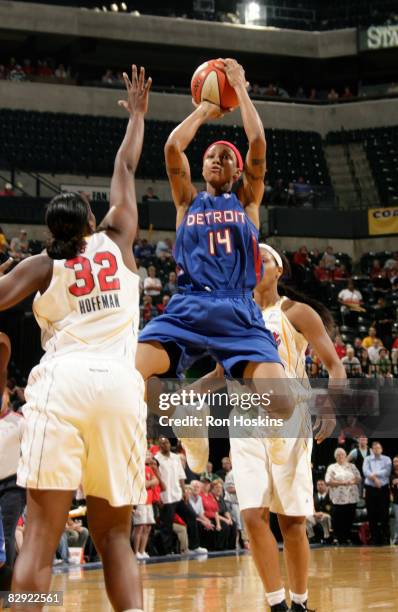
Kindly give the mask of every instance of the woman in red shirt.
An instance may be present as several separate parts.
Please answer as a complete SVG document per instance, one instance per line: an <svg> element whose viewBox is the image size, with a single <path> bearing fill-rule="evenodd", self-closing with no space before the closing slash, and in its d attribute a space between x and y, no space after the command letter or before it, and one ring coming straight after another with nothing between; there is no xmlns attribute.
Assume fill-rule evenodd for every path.
<svg viewBox="0 0 398 612"><path fill-rule="evenodd" d="M153 489L159 485L159 481L155 475L155 473L148 463L152 461L152 455L148 450L147 455L145 469L145 482L147 494L146 503L138 505L135 510L133 517L134 530L133 531L133 546L137 559L144 559L149 558L149 554L146 552L146 548L152 526L155 522L153 508Z"/></svg>

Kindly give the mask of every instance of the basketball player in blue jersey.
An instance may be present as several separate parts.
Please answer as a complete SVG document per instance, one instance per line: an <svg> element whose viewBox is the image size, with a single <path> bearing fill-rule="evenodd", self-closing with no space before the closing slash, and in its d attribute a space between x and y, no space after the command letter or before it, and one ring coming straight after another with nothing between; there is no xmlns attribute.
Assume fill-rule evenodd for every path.
<svg viewBox="0 0 398 612"><path fill-rule="evenodd" d="M177 210L175 257L179 272L178 278L179 292L172 297L164 314L151 321L140 334L136 365L146 381L153 375L179 375L195 361L205 354L210 354L223 368L228 377L243 377L247 379L286 379L273 335L265 327L260 310L252 298L253 289L261 278L262 264L258 243L259 225L259 208L263 197L266 166L266 142L262 122L247 92L245 74L242 66L232 59L218 60L238 98L241 115L249 146L244 165L240 153L233 144L225 141L217 141L206 149L203 159L203 176L206 182L206 190L199 193L191 182L189 162L184 152L204 123L221 116L220 108L204 101L171 133L165 146L165 160L174 202ZM191 469L197 472L205 471L207 452L198 451L199 455L191 458ZM290 410L289 401L285 398L274 404L280 415ZM243 181L236 194L232 192L233 185L240 177Z"/></svg>

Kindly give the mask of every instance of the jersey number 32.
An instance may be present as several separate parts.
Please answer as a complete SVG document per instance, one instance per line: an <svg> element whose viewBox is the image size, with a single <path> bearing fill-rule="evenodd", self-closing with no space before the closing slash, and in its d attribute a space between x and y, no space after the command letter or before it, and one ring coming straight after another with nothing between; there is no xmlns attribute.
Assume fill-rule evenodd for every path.
<svg viewBox="0 0 398 612"><path fill-rule="evenodd" d="M65 267L74 270L75 274L76 282L69 286L69 291L73 296L78 297L84 296L90 294L95 287L95 281L90 260L82 255L65 262ZM110 252L98 252L93 256L93 261L102 267L97 274L99 287L102 292L116 290L120 289L120 283L119 279L115 277L118 267L116 257Z"/></svg>

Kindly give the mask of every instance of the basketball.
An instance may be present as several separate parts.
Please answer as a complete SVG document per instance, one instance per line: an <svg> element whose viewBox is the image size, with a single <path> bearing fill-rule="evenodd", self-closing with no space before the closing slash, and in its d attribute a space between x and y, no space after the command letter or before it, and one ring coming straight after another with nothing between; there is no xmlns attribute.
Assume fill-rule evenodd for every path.
<svg viewBox="0 0 398 612"><path fill-rule="evenodd" d="M218 67L219 63L215 60L209 60L198 67L193 74L191 82L191 89L193 100L198 104L203 101L208 101L226 110L237 107L239 104L234 88L230 85L224 71Z"/></svg>

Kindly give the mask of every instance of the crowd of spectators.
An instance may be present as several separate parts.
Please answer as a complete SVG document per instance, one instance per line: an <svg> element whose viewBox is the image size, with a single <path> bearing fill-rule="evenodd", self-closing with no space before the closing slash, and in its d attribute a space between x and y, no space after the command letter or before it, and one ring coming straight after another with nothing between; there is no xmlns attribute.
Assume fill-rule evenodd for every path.
<svg viewBox="0 0 398 612"><path fill-rule="evenodd" d="M53 57L46 57L34 60L28 57L20 58L11 57L0 63L0 80L19 81L41 81L57 83L64 82L69 84L84 85L93 84L104 87L124 88L123 68L106 68L103 72L94 70L89 73L79 72L66 62L60 63ZM331 103L346 102L350 100L359 100L371 96L381 97L398 95L398 85L395 81L388 84L364 86L360 83L325 89L319 87L293 87L274 82L263 84L254 81L250 86L249 93L253 99L276 99L280 101L285 101L289 100L313 103ZM173 84L168 83L167 87L159 85L162 90L176 90L189 92L187 83L177 81Z"/></svg>
<svg viewBox="0 0 398 612"><path fill-rule="evenodd" d="M70 66L66 66L61 63L57 64L53 58L42 58L34 62L29 58L18 60L14 57L10 57L8 61L4 63L0 63L0 80L7 80L17 82L39 80L51 81L59 83L59 82L72 80L72 70Z"/></svg>

